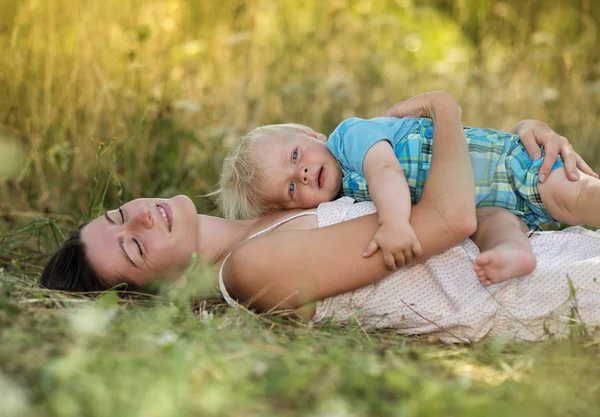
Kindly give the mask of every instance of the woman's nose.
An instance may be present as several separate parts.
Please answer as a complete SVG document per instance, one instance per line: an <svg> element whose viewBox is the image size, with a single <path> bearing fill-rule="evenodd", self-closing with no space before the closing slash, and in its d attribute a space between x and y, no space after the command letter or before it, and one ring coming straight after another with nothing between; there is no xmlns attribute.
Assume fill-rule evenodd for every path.
<svg viewBox="0 0 600 417"><path fill-rule="evenodd" d="M138 212L134 214L128 223L132 227L142 227L147 229L152 228L154 224L154 220L152 216L151 207L142 207Z"/></svg>

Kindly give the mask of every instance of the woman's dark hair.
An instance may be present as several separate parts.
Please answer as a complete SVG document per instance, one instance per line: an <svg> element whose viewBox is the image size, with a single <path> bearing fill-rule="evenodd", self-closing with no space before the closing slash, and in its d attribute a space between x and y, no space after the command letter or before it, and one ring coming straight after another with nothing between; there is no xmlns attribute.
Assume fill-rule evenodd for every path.
<svg viewBox="0 0 600 417"><path fill-rule="evenodd" d="M41 275L40 284L47 289L58 290L73 292L91 292L104 291L109 288L93 268L86 257L85 250L85 246L81 238L81 230L88 223L84 223L76 228L69 237L57 251L51 255L46 264Z"/></svg>

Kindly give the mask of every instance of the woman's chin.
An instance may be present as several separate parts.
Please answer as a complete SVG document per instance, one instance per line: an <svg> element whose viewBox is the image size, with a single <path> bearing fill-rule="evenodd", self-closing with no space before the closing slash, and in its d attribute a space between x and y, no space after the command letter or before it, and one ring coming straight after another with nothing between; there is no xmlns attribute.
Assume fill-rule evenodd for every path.
<svg viewBox="0 0 600 417"><path fill-rule="evenodd" d="M183 221L186 222L193 221L197 214L195 206L193 202L188 196L184 195L178 195L170 199L166 200L166 203L176 208L177 214L178 216L182 217ZM174 222L178 219L173 218Z"/></svg>
<svg viewBox="0 0 600 417"><path fill-rule="evenodd" d="M186 264L185 266L176 267L172 265L166 267L161 270L155 270L138 277L134 277L131 279L132 283L141 287L161 287L164 285L170 286L185 278L187 272L190 264Z"/></svg>
<svg viewBox="0 0 600 417"><path fill-rule="evenodd" d="M181 194L171 198L170 200L179 201L183 204L190 205L195 208L193 201L187 195Z"/></svg>
<svg viewBox="0 0 600 417"><path fill-rule="evenodd" d="M171 232L178 236L187 237L190 233L194 243L194 251L197 240L197 213L196 208L192 200L187 196L183 195L179 195L165 201L170 206L172 218L171 221Z"/></svg>

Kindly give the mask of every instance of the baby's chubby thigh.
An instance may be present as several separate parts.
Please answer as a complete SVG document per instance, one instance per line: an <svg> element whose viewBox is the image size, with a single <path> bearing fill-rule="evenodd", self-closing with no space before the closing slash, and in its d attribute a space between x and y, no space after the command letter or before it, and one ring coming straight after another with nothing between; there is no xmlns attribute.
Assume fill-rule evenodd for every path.
<svg viewBox="0 0 600 417"><path fill-rule="evenodd" d="M564 169L560 168L552 170L546 181L538 184L538 188L540 197L544 206L550 215L559 222L574 225L591 225L600 228L600 180L579 171L580 179L576 181L569 180Z"/></svg>

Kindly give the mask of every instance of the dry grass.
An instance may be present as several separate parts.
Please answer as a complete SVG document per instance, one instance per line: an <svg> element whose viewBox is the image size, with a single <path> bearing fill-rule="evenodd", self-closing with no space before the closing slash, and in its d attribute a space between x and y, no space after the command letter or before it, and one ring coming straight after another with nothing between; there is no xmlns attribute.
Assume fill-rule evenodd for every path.
<svg viewBox="0 0 600 417"><path fill-rule="evenodd" d="M198 196L214 189L223 155L240 133L260 124L296 120L328 133L342 118L353 115L376 116L389 105L415 94L435 89L449 90L462 104L465 124L508 129L521 118L540 118L568 136L594 167L600 166L600 147L594 139L598 128L598 83L597 20L569 2L528 2L524 2L463 1L429 2L437 8L411 6L412 1L355 1L317 2L223 0L215 3L185 0L154 1L2 0L10 6L3 9L0 24L0 43L4 63L0 71L0 122L15 131L28 154L11 181L0 183L0 200L22 210L59 212L79 217L87 215L97 148L116 137L116 163L110 169L121 186L109 189L106 203L142 196L182 193ZM211 201L196 200L206 211L213 208ZM597 7L588 4L589 14Z"/></svg>

